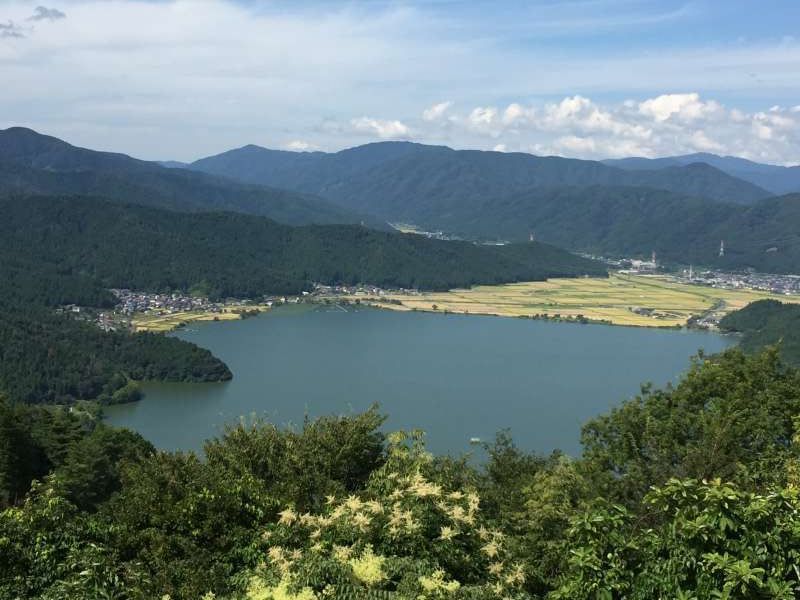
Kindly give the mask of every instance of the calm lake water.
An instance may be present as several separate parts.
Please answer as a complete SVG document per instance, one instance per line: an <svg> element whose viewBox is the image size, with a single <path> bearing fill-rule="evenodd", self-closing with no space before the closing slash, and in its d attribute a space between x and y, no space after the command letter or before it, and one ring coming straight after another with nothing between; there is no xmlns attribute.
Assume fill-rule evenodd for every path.
<svg viewBox="0 0 800 600"><path fill-rule="evenodd" d="M259 414L279 424L301 423L304 415L349 414L366 409L376 401L389 417L386 429L419 428L427 430L429 450L456 453L469 450L471 436L489 440L501 429L509 428L519 446L544 453L556 448L578 455L581 424L637 393L642 382L650 381L660 386L675 380L688 366L690 357L701 348L709 353L718 352L734 341L711 333L542 322L507 318L391 312L382 310L290 307L241 321L195 325L177 335L212 351L232 368L234 380L220 384L147 384L143 401L107 409L108 422L136 430L162 449L200 449L204 440L221 433L225 423L235 422L243 415Z"/></svg>

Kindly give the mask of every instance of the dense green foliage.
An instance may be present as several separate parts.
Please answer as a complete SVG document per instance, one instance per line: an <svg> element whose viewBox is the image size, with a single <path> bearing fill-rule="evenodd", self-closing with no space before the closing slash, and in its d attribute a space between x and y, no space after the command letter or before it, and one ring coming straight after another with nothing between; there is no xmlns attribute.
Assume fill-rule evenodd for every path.
<svg viewBox="0 0 800 600"><path fill-rule="evenodd" d="M0 480L8 508L0 514L0 598L106 597L111 598L244 598L253 600L382 599L516 599L795 598L800 591L800 418L800 373L781 365L774 350L752 357L732 349L715 358L700 357L674 389L652 390L585 426L583 458L541 457L521 452L504 433L490 446L485 467L466 460L428 455L419 433L379 434L382 418L373 410L358 416L307 421L300 429L279 429L265 422L242 423L206 445L204 460L190 454L154 452L138 436L105 428L58 409L0 407L0 439L15 440L0 446ZM32 476L40 479L22 499Z"/></svg>
<svg viewBox="0 0 800 600"><path fill-rule="evenodd" d="M181 169L168 169L158 164L134 159L125 155L94 151L75 147L55 138L22 128L0 129L0 195L29 195L36 194L57 195L74 194L100 196L119 202L140 204L180 211L234 211L269 217L288 224L331 223L357 223L365 218L311 195L292 192L262 186L246 185L221 178Z"/></svg>
<svg viewBox="0 0 800 600"><path fill-rule="evenodd" d="M9 405L0 397L0 507L21 503L34 479L42 479L52 471L59 472L61 494L83 510L92 510L120 488L120 473L118 467L122 460L140 459L152 453L153 447L137 434L127 430L111 428L98 423L89 405L70 409L21 405Z"/></svg>
<svg viewBox="0 0 800 600"><path fill-rule="evenodd" d="M252 297L270 293L298 293L315 282L351 284L361 282L384 286L438 289L524 280L540 280L551 276L605 275L603 266L540 243L499 247L430 240L419 236L384 233L357 226L327 226L287 227L270 220L231 213L184 214L137 206L122 206L83 197L54 198L42 197L0 201L4 217L0 227L5 253L41 263L53 271L88 277L107 287L155 290L202 289L212 297Z"/></svg>
<svg viewBox="0 0 800 600"><path fill-rule="evenodd" d="M795 366L800 366L800 305L785 303L773 300L761 300L750 304L744 308L726 315L720 322L722 330L742 333L740 345L745 352L757 352L767 346L779 344L780 355L786 362Z"/></svg>

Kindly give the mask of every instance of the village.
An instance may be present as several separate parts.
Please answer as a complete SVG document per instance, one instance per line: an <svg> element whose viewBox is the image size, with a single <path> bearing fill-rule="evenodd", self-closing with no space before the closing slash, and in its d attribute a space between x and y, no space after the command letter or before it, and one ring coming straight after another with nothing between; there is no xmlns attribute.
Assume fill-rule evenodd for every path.
<svg viewBox="0 0 800 600"><path fill-rule="evenodd" d="M88 311L84 308L71 306L66 309L95 324L105 331L132 330L136 331L147 330L159 331L173 329L191 321L236 319L254 315L276 304L292 302L298 299L282 297L277 298L266 297L260 302L244 299L229 298L219 301L213 301L206 297L179 293L153 293L123 289L111 289L118 302L112 310L98 311ZM154 326L162 323L164 327Z"/></svg>
<svg viewBox="0 0 800 600"><path fill-rule="evenodd" d="M105 331L169 331L186 325L191 322L234 320L252 316L276 306L291 304L364 304L387 307L394 305L400 307L429 295L414 289L393 289L364 284L350 285L335 285L315 284L312 290L289 296L266 296L255 300L231 298L213 301L206 297L177 292L169 293L153 293L123 289L111 289L119 303L111 310L92 311L76 306L68 306L61 309L81 319L92 322ZM752 272L736 273L709 270L695 271L692 267L674 272L663 272L656 262L628 259L610 261L620 275L656 275L664 281L730 291L751 291L783 296L800 296L800 276L756 273ZM724 312L721 305L707 308L704 314L691 317L686 324L693 327L714 328ZM652 309L645 307L631 309L638 315L648 317Z"/></svg>

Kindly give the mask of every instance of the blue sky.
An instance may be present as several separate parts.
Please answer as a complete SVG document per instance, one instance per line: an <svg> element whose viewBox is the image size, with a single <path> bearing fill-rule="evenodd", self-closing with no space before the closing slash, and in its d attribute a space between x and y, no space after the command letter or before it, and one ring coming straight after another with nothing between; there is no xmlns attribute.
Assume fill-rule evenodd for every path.
<svg viewBox="0 0 800 600"><path fill-rule="evenodd" d="M145 158L191 159L249 143L278 148L334 150L375 140L406 139L454 146L597 158L635 154L652 156L705 150L783 164L800 164L800 38L800 2L579 0L573 1L430 0L338 2L200 0L45 0L6 0L0 3L0 73L5 83L0 99L0 126L27 125L81 145L127 152Z"/></svg>

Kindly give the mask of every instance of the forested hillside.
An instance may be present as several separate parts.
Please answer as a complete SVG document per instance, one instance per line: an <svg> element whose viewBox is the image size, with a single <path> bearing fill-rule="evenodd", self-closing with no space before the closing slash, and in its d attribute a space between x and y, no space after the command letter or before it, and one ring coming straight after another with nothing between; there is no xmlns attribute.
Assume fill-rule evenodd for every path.
<svg viewBox="0 0 800 600"><path fill-rule="evenodd" d="M724 269L752 268L764 272L797 273L800 268L800 194L764 200L752 206L734 206L646 188L596 186L587 188L535 189L491 201L492 210L464 210L431 217L446 230L472 237L481 237L488 231L497 232L497 237L513 240L527 239L531 232L541 241L580 251L609 255L646 256L655 250L662 261L709 266ZM719 246L725 240L725 256L719 257Z"/></svg>
<svg viewBox="0 0 800 600"><path fill-rule="evenodd" d="M770 198L768 192L702 162L655 162L653 168L617 168L598 162L512 153L457 151L442 147L396 142L365 145L333 154L281 152L250 146L197 161L191 168L253 182L267 183L319 195L355 211L368 212L392 222L405 222L474 239L525 241L533 232L537 239L576 251L631 256L648 256L654 250L666 261L731 269L753 268L771 272L797 272L800 266L798 195ZM728 249L724 257L717 256L721 239Z"/></svg>
<svg viewBox="0 0 800 600"><path fill-rule="evenodd" d="M232 375L230 370L207 350L177 339L150 333L103 332L93 324L79 321L67 315L57 314L47 307L0 300L0 340L0 390L16 401L37 404L72 404L79 400L95 400L104 404L110 404L139 400L138 381L206 382L228 380Z"/></svg>
<svg viewBox="0 0 800 600"><path fill-rule="evenodd" d="M183 169L170 169L155 163L137 160L125 155L95 151L72 146L63 141L22 128L12 128L0 131L0 195L50 194L54 195L77 194L102 196L119 202L139 204L189 212L226 210L270 217L280 222L291 224L330 223L357 223L364 220L380 227L379 223L313 196L261 186L248 185Z"/></svg>
<svg viewBox="0 0 800 600"><path fill-rule="evenodd" d="M800 367L800 305L784 303L773 300L763 300L750 304L742 309L726 315L720 322L720 326L723 330L743 334L739 345L747 352L757 352L770 345L778 344L781 355L787 363Z"/></svg>
<svg viewBox="0 0 800 600"><path fill-rule="evenodd" d="M732 349L717 358L700 358L677 385L661 390L644 387L642 394L583 427L583 458L531 455L519 450L505 433L486 447L487 462L479 467L474 460L429 455L419 432L382 434L382 417L374 410L355 416L307 421L297 429L281 429L262 421L237 424L205 445L204 461L192 453L156 452L136 434L97 426L73 412L0 406L0 503L11 506L0 513L0 598L74 598L304 600L332 599L571 600L681 598L794 598L800 586L797 564L800 525L798 424L800 373L782 366L773 351L749 358ZM25 497L32 477L39 479Z"/></svg>
<svg viewBox="0 0 800 600"><path fill-rule="evenodd" d="M103 286L153 290L198 290L214 297L252 297L270 293L300 293L314 282L347 284L365 282L382 286L446 289L474 284L534 280L557 276L606 275L603 266L541 243L501 247L432 240L419 236L379 232L360 226L325 226L287 227L268 219L229 213L176 213L136 206L124 206L85 197L38 197L0 201L0 208L5 216L0 226L5 254L37 262L59 273L78 275L100 282Z"/></svg>

